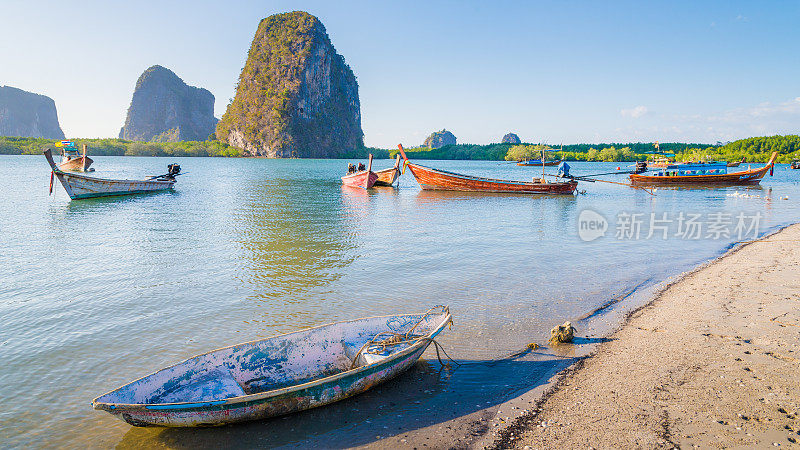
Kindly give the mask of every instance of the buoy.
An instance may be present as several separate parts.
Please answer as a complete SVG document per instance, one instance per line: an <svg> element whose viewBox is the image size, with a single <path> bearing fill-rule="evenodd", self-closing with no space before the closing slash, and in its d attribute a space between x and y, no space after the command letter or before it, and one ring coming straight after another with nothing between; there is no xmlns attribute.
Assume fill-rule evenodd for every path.
<svg viewBox="0 0 800 450"><path fill-rule="evenodd" d="M617 167L616 171L617 170L621 170L621 167Z"/></svg>

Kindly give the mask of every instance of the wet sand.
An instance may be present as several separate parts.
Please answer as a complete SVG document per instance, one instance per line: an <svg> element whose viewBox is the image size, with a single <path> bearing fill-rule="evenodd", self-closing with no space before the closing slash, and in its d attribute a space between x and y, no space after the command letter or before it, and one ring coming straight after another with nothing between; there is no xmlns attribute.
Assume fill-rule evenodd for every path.
<svg viewBox="0 0 800 450"><path fill-rule="evenodd" d="M495 430L490 446L501 448L749 448L800 447L800 269L800 223L787 228L767 238L733 250L721 258L686 275L662 291L652 302L630 314L624 325L592 354L560 374L538 402ZM472 448L488 442L486 437L472 440Z"/></svg>

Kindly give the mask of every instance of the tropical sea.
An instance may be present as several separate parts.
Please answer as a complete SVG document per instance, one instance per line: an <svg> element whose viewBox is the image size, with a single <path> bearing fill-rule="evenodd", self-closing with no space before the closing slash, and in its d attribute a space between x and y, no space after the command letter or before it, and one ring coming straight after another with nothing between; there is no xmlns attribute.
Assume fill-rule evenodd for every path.
<svg viewBox="0 0 800 450"><path fill-rule="evenodd" d="M534 342L545 345L551 327L566 320L577 321L579 334L599 337L619 321L618 298L642 302L665 280L724 253L730 247L800 220L800 173L779 164L760 186L701 189L657 189L653 193L607 183L581 183L575 196L535 196L421 191L409 172L401 177L399 188L355 189L340 186L347 160L95 157L96 177L137 178L165 172L167 163L178 162L184 170L173 192L71 201L56 180L53 196L48 196L49 168L42 156L0 156L0 281L0 399L0 438L4 447L213 446L355 446L435 424L496 404L541 381L550 368L547 351L523 361L491 361ZM336 321L386 314L422 312L437 304L449 305L456 325L437 339L455 361L476 363L441 368L432 349L411 371L370 392L331 406L282 418L212 429L135 428L89 406L94 397L175 362L220 347ZM457 161L416 161L447 170L499 178L528 180L542 169L497 162ZM573 174L611 172L628 163L573 163ZM392 161L378 160L375 169L390 167ZM605 220L606 235L594 238ZM624 175L605 178L624 183ZM593 322L599 315L615 319Z"/></svg>

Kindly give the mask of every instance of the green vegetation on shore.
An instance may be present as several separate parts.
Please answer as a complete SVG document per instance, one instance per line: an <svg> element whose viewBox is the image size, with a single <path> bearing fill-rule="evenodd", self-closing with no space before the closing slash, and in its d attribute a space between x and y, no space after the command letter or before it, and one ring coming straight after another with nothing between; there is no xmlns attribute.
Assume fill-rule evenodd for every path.
<svg viewBox="0 0 800 450"><path fill-rule="evenodd" d="M90 155L111 156L206 156L226 157L243 156L243 151L220 141L145 142L138 142L119 139L72 139L78 149L84 144L88 145ZM55 141L51 139L36 138L0 137L0 154L15 155L39 155L47 148L55 149Z"/></svg>
<svg viewBox="0 0 800 450"><path fill-rule="evenodd" d="M747 138L722 145L670 143L660 143L660 152L675 153L677 161L702 160L739 161L743 158L748 162L766 162L773 151L779 151L778 163L787 163L800 159L800 136L795 135ZM76 146L88 145L90 155L139 156L198 156L237 157L246 155L244 151L220 141L192 141L159 143L151 142L136 142L117 139L74 139ZM569 161L634 161L652 158L653 144L648 143L581 144L563 145L563 151L548 153L548 159L565 159ZM488 160L503 161L513 147L531 147L531 151L540 152L533 144L492 144L484 145L458 144L432 149L425 147L406 149L406 153L410 159L475 160ZM51 139L7 137L0 137L0 154L40 154L46 148L54 148L55 141ZM370 152L378 159L394 158L398 150L365 147L341 154L344 159L364 159Z"/></svg>

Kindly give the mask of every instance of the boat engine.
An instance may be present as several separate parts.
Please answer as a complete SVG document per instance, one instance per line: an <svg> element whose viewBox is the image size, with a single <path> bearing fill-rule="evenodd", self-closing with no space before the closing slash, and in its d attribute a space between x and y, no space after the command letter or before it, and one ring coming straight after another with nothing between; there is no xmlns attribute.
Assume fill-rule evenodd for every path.
<svg viewBox="0 0 800 450"><path fill-rule="evenodd" d="M647 162L643 161L637 161L635 166L635 170L634 172L635 174L639 174L647 171Z"/></svg>
<svg viewBox="0 0 800 450"><path fill-rule="evenodd" d="M181 171L181 168L179 164L172 163L174 164L168 164L168 172L165 177L171 178L175 179L175 176L179 175Z"/></svg>

